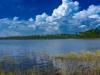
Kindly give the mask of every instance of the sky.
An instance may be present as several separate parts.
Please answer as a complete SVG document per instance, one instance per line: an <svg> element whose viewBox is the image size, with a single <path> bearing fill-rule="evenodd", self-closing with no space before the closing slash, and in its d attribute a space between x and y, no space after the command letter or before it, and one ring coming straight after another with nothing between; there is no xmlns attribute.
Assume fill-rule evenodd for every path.
<svg viewBox="0 0 100 75"><path fill-rule="evenodd" d="M0 36L18 36L27 35L48 34L52 34L69 33L76 33L81 31L85 31L91 29L100 28L100 1L98 0L63 0L0 0Z"/></svg>

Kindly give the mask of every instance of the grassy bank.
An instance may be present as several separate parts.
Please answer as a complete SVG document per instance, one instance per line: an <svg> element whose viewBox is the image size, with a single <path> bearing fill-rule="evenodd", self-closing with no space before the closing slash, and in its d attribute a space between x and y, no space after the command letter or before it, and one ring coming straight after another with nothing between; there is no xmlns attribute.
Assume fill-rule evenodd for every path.
<svg viewBox="0 0 100 75"><path fill-rule="evenodd" d="M20 57L15 58L11 56L4 56L0 58L0 75L100 75L100 50L99 50L95 52L86 52L76 53L72 52L65 54L63 54L55 56L49 56L49 54L43 54L35 56L34 54L32 55L18 56Z"/></svg>

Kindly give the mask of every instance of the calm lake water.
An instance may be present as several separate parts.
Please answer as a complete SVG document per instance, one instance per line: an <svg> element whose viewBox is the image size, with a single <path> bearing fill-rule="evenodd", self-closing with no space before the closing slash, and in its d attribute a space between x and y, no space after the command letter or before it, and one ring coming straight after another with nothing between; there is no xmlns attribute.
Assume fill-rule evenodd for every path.
<svg viewBox="0 0 100 75"><path fill-rule="evenodd" d="M16 55L27 54L33 52L47 52L51 54L55 54L68 52L72 51L77 52L90 50L92 51L96 50L100 50L100 39L90 40L74 39L61 39L59 40L0 40L0 55L6 55L4 54L8 55L6 54Z"/></svg>

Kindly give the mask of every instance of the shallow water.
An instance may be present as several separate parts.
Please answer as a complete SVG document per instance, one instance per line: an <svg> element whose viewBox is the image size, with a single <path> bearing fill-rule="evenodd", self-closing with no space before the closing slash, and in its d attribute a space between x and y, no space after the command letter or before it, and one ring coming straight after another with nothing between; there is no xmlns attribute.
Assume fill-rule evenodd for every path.
<svg viewBox="0 0 100 75"><path fill-rule="evenodd" d="M13 55L17 56L15 55L27 54L28 52L32 53L30 52L47 52L51 54L55 54L68 52L72 51L77 52L90 50L92 51L96 50L100 50L100 39L91 40L87 39L84 40L80 39L63 39L57 40L57 39L55 40L0 40L0 55L6 55L4 54L8 55L7 54Z"/></svg>

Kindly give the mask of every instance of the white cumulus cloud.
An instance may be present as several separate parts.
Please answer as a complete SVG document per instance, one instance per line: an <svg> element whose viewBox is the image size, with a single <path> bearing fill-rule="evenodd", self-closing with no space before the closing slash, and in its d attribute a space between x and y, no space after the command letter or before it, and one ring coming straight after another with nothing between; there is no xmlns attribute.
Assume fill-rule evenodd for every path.
<svg viewBox="0 0 100 75"><path fill-rule="evenodd" d="M36 26L34 23L33 19L30 18L28 21L24 20L18 20L18 17L13 17L15 18L11 19L6 18L0 19L0 36L11 36L24 35L29 35L30 33L29 34L25 32L31 32L35 30Z"/></svg>
<svg viewBox="0 0 100 75"><path fill-rule="evenodd" d="M60 33L74 33L82 31L86 31L87 30L96 28L100 26L100 6L90 5L88 9L85 9L81 11L78 11L79 7L79 3L77 1L73 2L70 0L62 0L62 3L58 8L54 9L54 10L51 16L49 16L45 13L44 13L41 15L37 15L36 18L36 24L40 25L41 26L47 26L43 29L45 29L49 30L50 33L50 30L52 34L53 30Z"/></svg>
<svg viewBox="0 0 100 75"><path fill-rule="evenodd" d="M53 10L53 12L51 16L49 16L45 13L44 13L41 15L37 15L36 17L35 24L39 25L39 26L44 28L44 29L49 31L49 34L51 32L52 34L54 30L54 33L57 32L55 33L62 32L64 28L64 30L68 29L63 27L65 26L66 28L68 25L68 20L71 19L75 12L76 13L77 12L79 7L78 8L79 3L77 1L73 2L69 0L62 0L62 4L57 8Z"/></svg>
<svg viewBox="0 0 100 75"><path fill-rule="evenodd" d="M48 34L65 33L74 33L82 31L84 31L95 28L100 28L100 6L92 5L88 6L90 7L81 11L77 10L79 9L79 3L76 1L73 2L72 0L62 0L62 4L61 5L60 4L58 8L54 9L52 15L50 16L44 12L43 14L39 15L37 15L35 19L31 18L30 18L27 20L19 20L19 17L15 17L12 19L5 18L1 19L0 20L0 27L1 33L0 31L0 36L6 36L4 35L11 36L18 35L22 35L39 34Z"/></svg>

